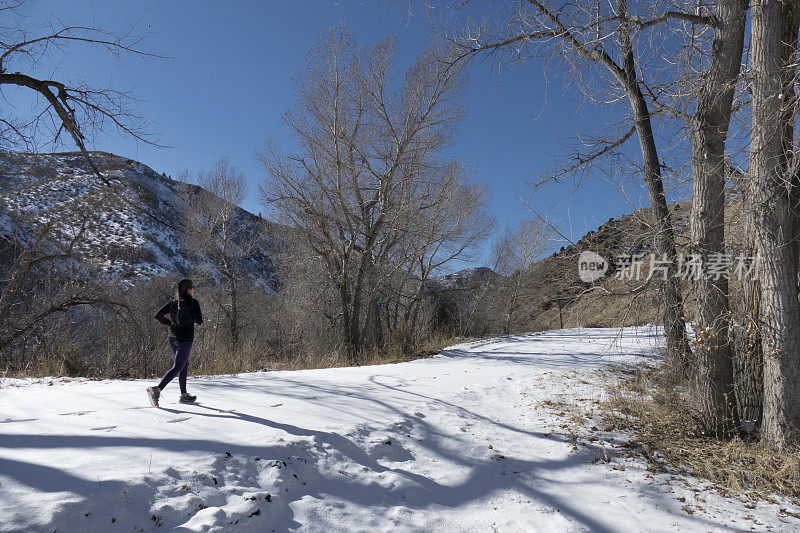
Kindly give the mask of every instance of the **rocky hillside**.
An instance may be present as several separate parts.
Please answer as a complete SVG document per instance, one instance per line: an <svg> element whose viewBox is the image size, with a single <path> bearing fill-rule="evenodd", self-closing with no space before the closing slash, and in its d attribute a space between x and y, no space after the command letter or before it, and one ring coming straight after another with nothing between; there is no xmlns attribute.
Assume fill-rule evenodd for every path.
<svg viewBox="0 0 800 533"><path fill-rule="evenodd" d="M92 159L110 183L106 184L91 172L81 153L26 154L0 150L0 238L9 242L24 242L38 235L53 248L71 243L76 256L84 267L111 281L130 283L156 276L179 276L194 272L209 259L188 249L181 234L183 203L187 197L211 194L196 186L175 181L143 164L126 158L102 152L92 152ZM239 208L234 222L242 229L242 239L258 238L258 244L243 266L251 278L274 288L275 274L271 256L287 234L286 230Z"/></svg>
<svg viewBox="0 0 800 533"><path fill-rule="evenodd" d="M656 272L652 281L647 282L654 239L654 222L650 208L644 208L616 219L610 219L575 242L544 258L525 271L518 272L507 278L497 278L482 298L475 313L490 332L500 332L511 308L511 332L533 331L563 327L618 327L661 322L663 307L660 290L660 273ZM726 237L729 253L738 254L745 239L742 233L742 214L738 195L731 189L726 210ZM688 254L691 202L675 202L669 206L674 228L678 254ZM608 262L608 269L603 277L593 282L583 281L578 274L579 259L584 251L595 252ZM690 280L684 278L681 282L685 300L685 317L692 320L695 302ZM621 262L632 256L639 257L638 265L626 271L620 269ZM730 289L733 295L738 289L737 280L731 275Z"/></svg>

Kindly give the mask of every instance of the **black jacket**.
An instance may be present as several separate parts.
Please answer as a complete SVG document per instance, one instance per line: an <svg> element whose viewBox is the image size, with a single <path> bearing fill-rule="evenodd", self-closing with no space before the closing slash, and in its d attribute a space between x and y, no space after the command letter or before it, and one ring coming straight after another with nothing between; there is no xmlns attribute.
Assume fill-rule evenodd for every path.
<svg viewBox="0 0 800 533"><path fill-rule="evenodd" d="M169 341L173 342L190 342L194 339L194 324L202 324L202 317L199 302L190 296L180 298L180 310L177 299L169 302L162 307L155 316L158 321L170 327Z"/></svg>

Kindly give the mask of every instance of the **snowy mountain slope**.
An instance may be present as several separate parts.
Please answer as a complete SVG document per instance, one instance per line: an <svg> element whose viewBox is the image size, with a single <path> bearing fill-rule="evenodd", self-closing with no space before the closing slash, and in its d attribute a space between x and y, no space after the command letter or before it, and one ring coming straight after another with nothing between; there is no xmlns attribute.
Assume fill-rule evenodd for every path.
<svg viewBox="0 0 800 533"><path fill-rule="evenodd" d="M487 267L474 267L464 269L454 273L433 278L428 281L428 288L435 294L451 291L468 291L474 288L478 284L490 283L496 281L501 276Z"/></svg>
<svg viewBox="0 0 800 533"><path fill-rule="evenodd" d="M12 239L31 235L45 224L52 223L53 227L50 237L54 242L69 242L85 227L76 243L76 249L83 263L99 275L111 280L137 280L159 275L184 274L208 260L186 249L178 229L182 227L180 197L188 188L197 194L210 194L195 186L175 181L138 162L103 152L91 152L93 161L114 187L110 188L92 174L81 153L29 154L0 150L0 238ZM262 234L261 228L266 228L263 244L245 268L251 276L268 284L274 284L274 274L270 258L270 245L282 240L286 232L276 225L270 225L244 210L238 210L237 220L248 234Z"/></svg>
<svg viewBox="0 0 800 533"><path fill-rule="evenodd" d="M431 358L401 364L338 369L259 373L190 379L189 390L200 397L197 405L178 404L175 383L164 391L161 410L147 407L144 381L0 380L0 531L164 531L179 528L184 531L663 531L798 530L800 521L777 512L786 503L758 503L754 510L737 497L726 499L712 491L692 492L703 484L688 477L647 472L645 461L617 456L626 435L593 429L590 413L584 425L571 425L551 406L566 401L587 407L603 395L597 369L657 360L653 350L659 331L647 328L636 330L566 330L462 344Z"/></svg>

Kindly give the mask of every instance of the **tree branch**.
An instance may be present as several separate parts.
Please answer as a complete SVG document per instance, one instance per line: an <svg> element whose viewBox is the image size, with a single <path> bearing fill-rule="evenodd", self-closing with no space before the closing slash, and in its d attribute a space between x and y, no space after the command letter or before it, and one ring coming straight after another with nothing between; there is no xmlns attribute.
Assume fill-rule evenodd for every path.
<svg viewBox="0 0 800 533"><path fill-rule="evenodd" d="M635 28L640 30L645 29L670 20L674 19L686 21L695 24L704 25L716 28L720 24L716 17L692 14L682 12L668 11L658 17L647 21L643 21L638 17L631 17L630 21Z"/></svg>
<svg viewBox="0 0 800 533"><path fill-rule="evenodd" d="M578 154L572 157L574 163L564 168L549 176L543 178L534 184L534 188L540 186L546 182L551 181L556 181L560 178L581 168L590 164L594 161L609 153L626 142L636 131L636 127L634 123L628 131L614 141L608 143L601 149L596 152L586 155Z"/></svg>

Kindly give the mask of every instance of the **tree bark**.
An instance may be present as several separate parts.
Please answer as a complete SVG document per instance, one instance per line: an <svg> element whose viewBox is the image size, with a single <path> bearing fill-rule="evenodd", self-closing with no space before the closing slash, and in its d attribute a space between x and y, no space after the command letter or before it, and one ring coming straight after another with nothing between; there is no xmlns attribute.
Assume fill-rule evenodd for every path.
<svg viewBox="0 0 800 533"><path fill-rule="evenodd" d="M229 296L231 300L230 325L231 345L234 355L238 355L239 361L240 369L244 371L244 365L243 354L240 348L240 341L239 337L240 329L239 318L238 289L234 275L230 275L228 280L229 290Z"/></svg>
<svg viewBox="0 0 800 533"><path fill-rule="evenodd" d="M692 148L693 188L691 223L691 252L702 257L702 270L694 281L697 301L696 321L701 333L695 348L696 365L695 382L695 393L700 405L702 418L708 432L719 437L729 433L737 420L733 390L733 369L730 344L728 338L730 313L727 275L710 275L708 269L710 261L725 261L725 230L724 221L726 174L725 161L725 145L730 121L734 89L739 75L743 48L747 0L723 0L718 2L711 60L698 96L696 108L690 126Z"/></svg>
<svg viewBox="0 0 800 533"><path fill-rule="evenodd" d="M360 335L358 329L358 320L353 318L353 308L351 300L349 283L345 274L343 272L337 285L340 301L342 316L343 339L349 363L355 363L360 349Z"/></svg>
<svg viewBox="0 0 800 533"><path fill-rule="evenodd" d="M760 306L761 302L760 284L749 275L741 279L734 331L734 351L733 364L736 407L740 419L742 430L749 435L755 434L761 428L763 407L763 354L761 348L760 320L761 316ZM757 253L753 239L748 236L748 243L741 254L747 257L755 257ZM754 230L752 220L745 222L745 235L752 235Z"/></svg>
<svg viewBox="0 0 800 533"><path fill-rule="evenodd" d="M771 448L782 449L795 439L800 428L800 306L797 287L798 263L794 216L792 212L792 181L786 174L785 125L781 122L784 117L782 83L785 67L782 40L782 20L788 16L796 29L797 10L795 1L757 0L752 5L753 93L750 168L751 175L750 190L757 246L762 255L758 273L761 290L761 305L763 314L764 404L762 439Z"/></svg>

